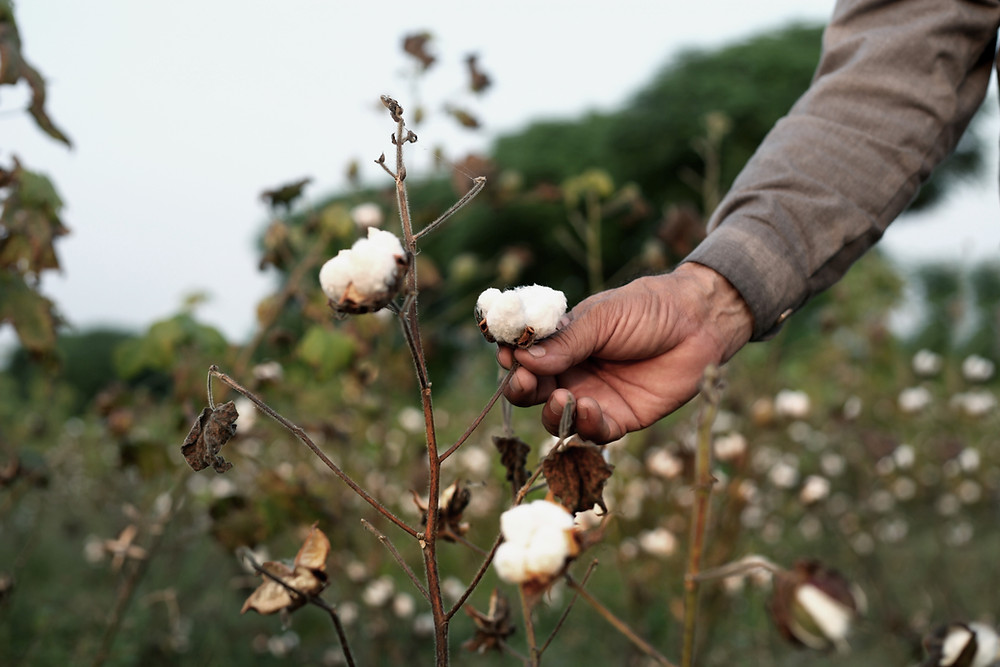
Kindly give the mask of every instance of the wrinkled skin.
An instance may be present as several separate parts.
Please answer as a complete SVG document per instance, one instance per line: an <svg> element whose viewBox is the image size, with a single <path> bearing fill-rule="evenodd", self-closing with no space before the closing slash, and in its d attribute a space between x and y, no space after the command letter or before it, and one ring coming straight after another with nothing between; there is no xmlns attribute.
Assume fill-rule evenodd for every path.
<svg viewBox="0 0 1000 667"><path fill-rule="evenodd" d="M520 364L504 394L516 406L543 404L542 423L549 432L556 433L570 393L577 399L575 427L581 437L604 444L646 427L683 405L696 394L706 366L724 363L749 340L754 324L749 310L737 291L714 270L689 262L669 274L640 278L624 286L596 294L579 303L564 319L562 328L554 335L525 350L500 345L497 356L500 365L509 369L515 359Z"/></svg>

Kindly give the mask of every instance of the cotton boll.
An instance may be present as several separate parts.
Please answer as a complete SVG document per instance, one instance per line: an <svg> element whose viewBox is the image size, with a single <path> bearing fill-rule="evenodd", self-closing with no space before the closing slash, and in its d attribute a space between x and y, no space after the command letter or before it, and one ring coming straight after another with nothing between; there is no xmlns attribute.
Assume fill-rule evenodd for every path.
<svg viewBox="0 0 1000 667"><path fill-rule="evenodd" d="M360 313L381 309L394 297L400 286L409 258L397 237L391 233L369 227L367 238L360 239L349 249L341 250L338 255L324 264L320 271L320 283L334 310L339 312Z"/></svg>
<svg viewBox="0 0 1000 667"><path fill-rule="evenodd" d="M502 580L519 583L527 579L525 560L525 553L518 544L503 543L498 548L494 556L493 563L498 575Z"/></svg>
<svg viewBox="0 0 1000 667"><path fill-rule="evenodd" d="M496 299L498 297L502 294L500 290L496 288L489 288L482 292L477 300L477 304L476 306L477 312L484 315L489 310Z"/></svg>
<svg viewBox="0 0 1000 667"><path fill-rule="evenodd" d="M494 559L494 564L501 579L515 583L522 583L529 580L547 582L562 569L567 559L575 553L576 544L573 517L567 510L558 504L543 500L515 507L501 514L501 530L505 541L498 549Z"/></svg>
<svg viewBox="0 0 1000 667"><path fill-rule="evenodd" d="M393 233L375 228L369 228L367 240L383 250L386 254L401 257L405 254L401 242Z"/></svg>
<svg viewBox="0 0 1000 667"><path fill-rule="evenodd" d="M508 291L502 293L494 299L486 315L487 326L491 335L498 341L510 344L515 344L522 334L526 326L524 305L516 292Z"/></svg>
<svg viewBox="0 0 1000 667"><path fill-rule="evenodd" d="M340 251L337 255L326 262L321 268L319 278L322 289L329 299L336 301L342 297L351 281L351 256L349 250L345 249Z"/></svg>
<svg viewBox="0 0 1000 667"><path fill-rule="evenodd" d="M533 328L536 338L540 339L550 335L556 331L560 318L566 313L567 303L565 295L561 292L545 286L534 285L518 288L517 292L524 304L525 318L526 325Z"/></svg>
<svg viewBox="0 0 1000 667"><path fill-rule="evenodd" d="M478 298L476 308L476 319L487 340L525 347L529 346L536 340L550 335L555 332L567 306L565 295L561 292L544 286L530 285L501 292L494 288L486 289Z"/></svg>

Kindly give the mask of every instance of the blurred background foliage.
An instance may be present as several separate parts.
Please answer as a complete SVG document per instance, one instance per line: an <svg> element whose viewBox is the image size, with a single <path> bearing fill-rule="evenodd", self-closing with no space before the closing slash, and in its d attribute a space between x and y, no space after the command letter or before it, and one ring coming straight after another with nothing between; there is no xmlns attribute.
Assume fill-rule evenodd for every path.
<svg viewBox="0 0 1000 667"><path fill-rule="evenodd" d="M0 385L0 664L81 664L342 664L330 622L311 607L296 613L293 624L236 612L257 581L233 557L243 544L275 558L292 558L306 528L317 521L332 541L327 599L339 608L359 664L399 665L431 653L427 609L385 549L358 524L363 517L393 538L395 533L281 429L241 401L238 433L225 452L236 467L225 476L189 471L178 448L205 401L205 372L214 362L309 432L339 465L402 517L420 521L410 490L425 488L422 422L413 370L396 322L386 312L335 321L314 278L319 265L374 223L395 229L392 184L364 185L304 204L308 179L264 192L274 215L261 226L260 266L275 275L275 290L258 307L259 330L247 341L231 341L198 320L199 298L144 332L55 330L55 318L9 357ZM766 616L767 587L750 579L705 585L699 650L705 665L902 664L920 659L920 638L939 622L996 619L990 592L1000 587L995 525L1000 479L995 376L1000 270L996 265L897 267L873 251L841 282L793 318L774 341L750 346L728 366L706 566L718 565L755 552L787 567L800 557L818 556L864 587L870 604L847 656L806 654L783 644ZM619 111L540 121L497 140L487 155L441 156L437 172L408 179L416 227L429 223L484 173L489 187L441 231L428 238L418 261L424 319L441 441L455 440L492 393L498 377L492 348L483 341L471 317L481 289L538 282L564 290L573 304L595 289L671 267L704 237L704 218L765 134L808 84L819 50L820 28L796 25L718 50L687 52L672 60ZM606 449L616 469L606 493L612 514L604 540L580 559L578 575L593 557L600 561L587 587L669 656L678 654L695 405ZM471 491L469 542L488 547L510 494L490 436L503 432L498 410L448 464L446 483L462 479ZM546 663L645 665L641 654L581 603L546 654ZM12 279L36 287L37 270L15 261L1 267L0 314L20 331L51 304L10 306ZM974 172L982 151L974 133L922 194L920 204L930 205L958 176ZM461 592L481 558L460 544L440 550L447 595ZM510 664L510 659L462 653L459 645L475 632L471 619L459 614L452 625L455 664ZM547 440L532 409L515 412L514 429L533 449L528 465L534 465ZM890 327L890 315L909 291L921 306L917 324L904 331ZM540 612L540 635L554 626L569 594L558 586ZM2 218L3 238L52 239L52 227L17 229ZM470 603L482 611L497 580L490 572ZM489 89L481 71L470 66L470 88L479 95ZM827 481L820 498L802 496L811 476ZM799 409L784 407L782 390L797 391ZM3 214L27 200L7 191ZM476 118L452 108L454 119L471 128ZM932 352L932 365L914 364L919 349ZM416 548L399 539L402 555L416 562Z"/></svg>

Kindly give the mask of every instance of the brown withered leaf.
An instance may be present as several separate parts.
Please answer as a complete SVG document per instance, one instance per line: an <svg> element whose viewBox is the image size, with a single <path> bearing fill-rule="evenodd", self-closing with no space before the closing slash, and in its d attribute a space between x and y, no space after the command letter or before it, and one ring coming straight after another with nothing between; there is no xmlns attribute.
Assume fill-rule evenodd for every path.
<svg viewBox="0 0 1000 667"><path fill-rule="evenodd" d="M506 479L511 482L515 492L521 489L529 478L531 473L526 467L527 456L530 452L530 446L518 437L505 437L493 436L493 441L501 456L501 462L507 472Z"/></svg>
<svg viewBox="0 0 1000 667"><path fill-rule="evenodd" d="M422 70L425 70L432 66L436 60L435 56L429 53L427 47L433 36L428 32L420 32L404 36L403 46L403 50L420 62Z"/></svg>
<svg viewBox="0 0 1000 667"><path fill-rule="evenodd" d="M211 465L219 473L224 473L233 466L218 454L221 449L235 434L238 415L234 402L230 401L213 409L208 407L204 408L192 427L181 448L182 453L193 470L199 471Z"/></svg>
<svg viewBox="0 0 1000 667"><path fill-rule="evenodd" d="M285 563L274 561L262 563L261 568L297 591L302 595L294 593L285 586L262 574L264 581L246 600L241 610L241 614L251 609L263 615L270 614L283 610L294 611L307 603L307 597L319 594L327 586L326 563L330 548L330 542L325 534L314 524L291 566Z"/></svg>
<svg viewBox="0 0 1000 667"><path fill-rule="evenodd" d="M471 54L466 57L466 63L469 75L469 85L471 90L476 93L480 93L486 90L491 84L490 77L480 70L478 64L478 56L475 54Z"/></svg>
<svg viewBox="0 0 1000 667"><path fill-rule="evenodd" d="M478 129L481 124L477 117L468 111L464 109L452 107L445 107L445 111L450 115L462 126L468 129Z"/></svg>
<svg viewBox="0 0 1000 667"><path fill-rule="evenodd" d="M491 649L503 652L503 642L515 632L515 627L511 620L510 605L507 599L498 589L494 589L491 595L488 610L485 614L467 605L463 608L473 620L476 626L476 634L462 645L465 650L482 654Z"/></svg>
<svg viewBox="0 0 1000 667"><path fill-rule="evenodd" d="M550 492L568 509L575 514L579 512L590 510L597 504L606 513L607 509L603 499L603 488L615 468L604 460L602 448L592 443L573 438L559 450L549 455L543 462L543 473L547 481Z"/></svg>
<svg viewBox="0 0 1000 667"><path fill-rule="evenodd" d="M13 12L12 3L1 3L0 8L0 84L15 84L20 80L24 80L32 92L32 99L28 110L40 128L52 137L70 146L70 139L52 122L45 109L46 90L43 76L23 57L21 40Z"/></svg>
<svg viewBox="0 0 1000 667"><path fill-rule="evenodd" d="M309 176L302 179L279 186L275 188L262 191L260 195L261 199L269 204L271 208L276 209L282 206L287 212L296 199L302 196L304 189L312 180Z"/></svg>

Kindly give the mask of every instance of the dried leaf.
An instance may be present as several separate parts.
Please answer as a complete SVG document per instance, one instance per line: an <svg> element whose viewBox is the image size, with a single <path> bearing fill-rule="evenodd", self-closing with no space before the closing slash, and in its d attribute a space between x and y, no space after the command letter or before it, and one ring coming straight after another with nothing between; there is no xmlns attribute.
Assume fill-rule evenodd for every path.
<svg viewBox="0 0 1000 667"><path fill-rule="evenodd" d="M494 436L493 441L501 456L501 462L507 472L506 479L512 483L512 487L516 491L522 488L529 478L531 473L526 467L527 457L530 451L530 446L517 437L502 437Z"/></svg>
<svg viewBox="0 0 1000 667"><path fill-rule="evenodd" d="M268 203L271 208L276 209L282 206L287 212L296 199L302 196L305 186L309 184L313 179L307 177L302 179L282 185L272 189L262 191L260 196L262 200Z"/></svg>
<svg viewBox="0 0 1000 667"><path fill-rule="evenodd" d="M224 473L233 466L218 454L221 449L235 434L238 413L233 402L230 401L213 409L206 407L193 425L181 448L182 453L193 470L199 471L211 465L219 473Z"/></svg>
<svg viewBox="0 0 1000 667"><path fill-rule="evenodd" d="M436 61L436 57L428 52L427 47L433 36L428 32L421 32L408 35L404 37L403 46L403 51L412 56L420 63L423 70L428 69Z"/></svg>
<svg viewBox="0 0 1000 667"><path fill-rule="evenodd" d="M44 78L22 55L22 45L12 8L8 2L0 6L0 84L14 84L23 79L28 85L32 93L32 99L29 110L39 127L53 138L71 146L70 140L50 119L44 107L46 95Z"/></svg>
<svg viewBox="0 0 1000 667"><path fill-rule="evenodd" d="M476 626L476 635L462 644L464 649L481 654L491 649L503 652L503 642L515 632L515 627L511 621L510 605L507 599L498 589L494 589L490 598L488 612L484 614L467 605L463 608L473 620Z"/></svg>
<svg viewBox="0 0 1000 667"><path fill-rule="evenodd" d="M480 122L473 114L463 109L452 107L446 107L445 111L455 119L462 126L469 129L476 129L480 127Z"/></svg>
<svg viewBox="0 0 1000 667"><path fill-rule="evenodd" d="M327 586L326 563L330 548L330 544L326 535L314 524L291 566L281 562L269 561L262 564L261 568L301 594L294 593L280 583L262 574L264 581L246 600L241 610L241 614L251 609L265 615L284 610L291 612L304 605L308 597L318 594Z"/></svg>
<svg viewBox="0 0 1000 667"><path fill-rule="evenodd" d="M594 444L574 438L566 443L561 449L550 454L543 462L543 473L547 481L550 492L568 509L574 513L590 510L597 504L606 513L607 509L603 499L603 489L614 468L604 460L603 449Z"/></svg>
<svg viewBox="0 0 1000 667"><path fill-rule="evenodd" d="M466 63L469 75L469 86L472 91L476 93L480 93L484 91L491 85L491 81L488 75L481 71L478 66L478 56L475 54L470 54L466 59Z"/></svg>

